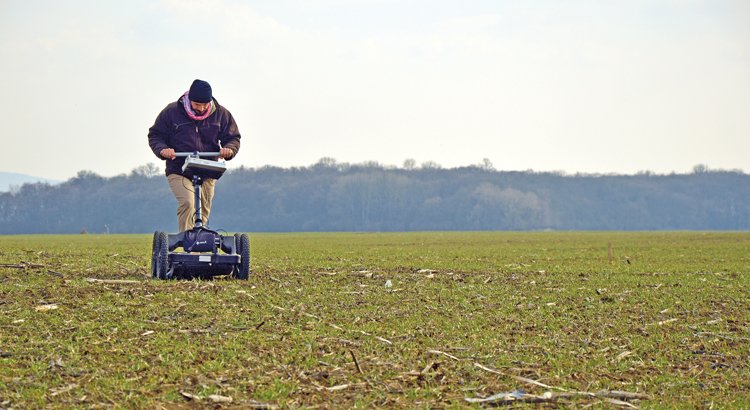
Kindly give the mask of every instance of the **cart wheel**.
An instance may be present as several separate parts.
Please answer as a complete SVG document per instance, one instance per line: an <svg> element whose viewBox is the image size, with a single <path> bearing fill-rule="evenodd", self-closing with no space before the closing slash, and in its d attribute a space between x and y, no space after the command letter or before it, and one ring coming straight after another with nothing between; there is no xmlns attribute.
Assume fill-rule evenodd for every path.
<svg viewBox="0 0 750 410"><path fill-rule="evenodd" d="M159 279L168 279L167 275L168 269L168 240L167 233L163 232L159 232L158 239L158 248L156 262L156 277Z"/></svg>
<svg viewBox="0 0 750 410"><path fill-rule="evenodd" d="M250 242L249 238L247 234L240 234L239 246L241 261L239 267L235 274L235 279L246 280L249 278L250 268Z"/></svg>
<svg viewBox="0 0 750 410"><path fill-rule="evenodd" d="M240 233L236 233L234 234L235 244L234 253L237 254L241 253L240 252L241 235Z"/></svg>
<svg viewBox="0 0 750 410"><path fill-rule="evenodd" d="M152 245L151 271L153 278L157 278L157 268L156 270L157 265L158 253L159 239L159 235L162 231L155 231L153 236Z"/></svg>

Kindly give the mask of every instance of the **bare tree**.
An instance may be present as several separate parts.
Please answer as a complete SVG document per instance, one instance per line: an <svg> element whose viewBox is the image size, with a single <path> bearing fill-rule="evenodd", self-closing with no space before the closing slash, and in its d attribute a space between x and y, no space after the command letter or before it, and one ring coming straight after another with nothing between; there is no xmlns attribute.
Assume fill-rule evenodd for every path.
<svg viewBox="0 0 750 410"><path fill-rule="evenodd" d="M406 170L414 170L416 167L416 162L413 158L409 158L403 161L403 168Z"/></svg>

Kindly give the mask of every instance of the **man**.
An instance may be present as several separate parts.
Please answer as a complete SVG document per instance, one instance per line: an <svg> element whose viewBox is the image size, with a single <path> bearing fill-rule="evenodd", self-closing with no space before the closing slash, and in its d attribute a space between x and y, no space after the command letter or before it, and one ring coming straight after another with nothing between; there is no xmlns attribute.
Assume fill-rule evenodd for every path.
<svg viewBox="0 0 750 410"><path fill-rule="evenodd" d="M162 110L148 134L149 144L155 155L166 162L166 173L169 185L178 203L177 215L180 232L194 228L194 197L191 171L182 172L182 167L186 158L174 156L176 152L219 152L222 159L229 160L236 155L240 147L240 135L237 125L230 112L213 98L211 87L208 82L196 79L191 86L177 101L169 104ZM215 181L222 175L216 174L211 178L204 178L201 190L201 205L203 221L208 222L214 193Z"/></svg>

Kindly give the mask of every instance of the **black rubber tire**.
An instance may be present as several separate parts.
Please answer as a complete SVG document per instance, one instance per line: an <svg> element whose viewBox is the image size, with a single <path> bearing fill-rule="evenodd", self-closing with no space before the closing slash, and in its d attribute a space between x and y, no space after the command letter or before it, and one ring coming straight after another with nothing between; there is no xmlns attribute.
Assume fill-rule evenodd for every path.
<svg viewBox="0 0 750 410"><path fill-rule="evenodd" d="M168 251L169 253L168 244L168 240L167 233L163 232L159 232L158 239L158 247L156 269L157 279L168 279L167 275L168 271Z"/></svg>
<svg viewBox="0 0 750 410"><path fill-rule="evenodd" d="M235 244L234 253L237 254L241 253L240 252L241 233L236 233L234 234Z"/></svg>
<svg viewBox="0 0 750 410"><path fill-rule="evenodd" d="M241 280L248 280L250 272L250 242L248 234L241 234L239 244L239 253L241 257L241 261L239 266L235 273L235 278Z"/></svg>
<svg viewBox="0 0 750 410"><path fill-rule="evenodd" d="M153 236L152 243L151 271L153 278L157 278L157 272L156 268L157 266L159 239L159 235L162 231L155 231Z"/></svg>

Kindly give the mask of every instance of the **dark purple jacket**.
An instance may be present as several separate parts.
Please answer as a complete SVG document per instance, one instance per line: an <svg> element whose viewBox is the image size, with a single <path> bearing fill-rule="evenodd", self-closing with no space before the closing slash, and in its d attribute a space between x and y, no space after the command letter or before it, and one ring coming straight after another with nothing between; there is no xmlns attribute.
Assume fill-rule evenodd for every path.
<svg viewBox="0 0 750 410"><path fill-rule="evenodd" d="M161 149L172 148L177 152L192 152L196 151L209 152L218 152L221 147L231 149L236 155L240 147L240 135L237 125L230 112L218 103L216 99L212 100L217 110L204 120L196 121L188 117L183 106L181 97L178 101L168 104L158 116L153 126L149 128L148 138L151 149L158 158L164 160L160 153ZM181 172L185 160L184 156L171 160L166 160L166 175L175 174L182 175L191 179L193 174ZM221 176L217 174L209 177L217 178Z"/></svg>

